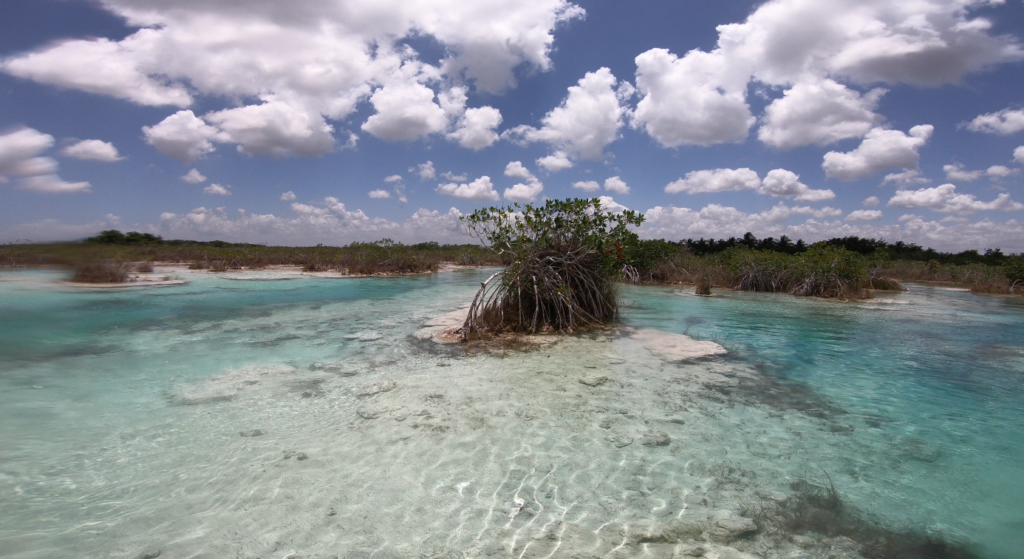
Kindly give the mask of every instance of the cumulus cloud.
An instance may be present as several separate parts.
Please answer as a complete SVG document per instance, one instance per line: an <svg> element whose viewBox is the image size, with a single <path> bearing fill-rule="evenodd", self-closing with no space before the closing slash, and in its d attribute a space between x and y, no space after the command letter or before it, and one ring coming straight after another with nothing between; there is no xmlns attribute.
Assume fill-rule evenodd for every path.
<svg viewBox="0 0 1024 559"><path fill-rule="evenodd" d="M207 194L223 196L229 196L233 193L230 192L230 186L224 186L217 184L212 184L207 187L202 191Z"/></svg>
<svg viewBox="0 0 1024 559"><path fill-rule="evenodd" d="M664 49L652 49L637 57L637 87L641 96L633 121L664 146L704 145L743 140L754 120L746 101L747 86L753 80L770 86L791 88L767 113L761 139L780 147L829 142L839 138L860 136L878 121L873 109L880 92L875 90L862 94L850 89L848 84L905 83L931 86L957 82L967 73L982 70L992 65L1024 58L1024 52L1012 36L990 36L991 22L971 14L971 7L987 4L989 0L891 2L883 0L776 0L762 4L744 22L719 26L717 46L711 51L693 50L680 57ZM808 97L816 87L818 96Z"/></svg>
<svg viewBox="0 0 1024 559"><path fill-rule="evenodd" d="M1000 247L1009 252L1024 251L1024 223L1013 220L998 222L985 219L976 222L946 223L939 221L928 221L918 215L908 214L901 217L899 224L881 225L870 222L848 222L831 219L842 216L844 212L837 210L828 215L796 212L780 204L766 211L750 213L715 204L710 204L700 210L672 207L656 207L645 211L646 221L639 234L645 238L664 238L672 240L703 237L724 238L740 236L749 231L759 238L785 235L810 242L852 235L868 238L883 238L890 242L902 241L953 252L984 247ZM804 222L790 224L785 221L793 216L808 216Z"/></svg>
<svg viewBox="0 0 1024 559"><path fill-rule="evenodd" d="M577 181L572 184L572 187L583 190L587 192L593 192L601 189L601 187L599 183L595 181Z"/></svg>
<svg viewBox="0 0 1024 559"><path fill-rule="evenodd" d="M1024 146L1020 146L1015 149L1013 153L1014 159L1017 163L1024 164Z"/></svg>
<svg viewBox="0 0 1024 559"><path fill-rule="evenodd" d="M848 138L864 137L882 118L874 112L880 99L887 90L875 89L863 95L831 79L818 81L800 82L784 92L783 97L775 100L765 109L764 120L757 137L763 142L774 147L783 149L813 144L824 145Z"/></svg>
<svg viewBox="0 0 1024 559"><path fill-rule="evenodd" d="M623 205L616 202L612 197L608 196L601 196L597 198L600 202L601 208L613 213L620 213L628 209L627 207Z"/></svg>
<svg viewBox="0 0 1024 559"><path fill-rule="evenodd" d="M1016 133L1024 130L1024 110L1003 109L997 112L980 115L966 125L967 129L976 132L1006 135Z"/></svg>
<svg viewBox="0 0 1024 559"><path fill-rule="evenodd" d="M142 127L147 142L163 154L176 159L185 163L190 163L212 152L216 149L213 144L213 140L222 141L226 140L223 134L214 127L209 125L190 110L184 110L167 117L157 125Z"/></svg>
<svg viewBox="0 0 1024 559"><path fill-rule="evenodd" d="M539 129L525 125L518 126L505 132L502 136L518 143L545 142L556 148L563 158L579 157L590 160L603 159L605 147L617 139L619 129L623 124L627 110L624 97L632 92L628 89L616 88L617 80L608 68L602 68L595 72L589 72L574 86L569 87L567 96L561 105L546 114Z"/></svg>
<svg viewBox="0 0 1024 559"><path fill-rule="evenodd" d="M12 75L42 83L125 99L142 105L187 107L193 101L185 87L160 77L156 67L146 68L140 61L153 55L157 48L158 32L152 29L144 29L122 41L118 42L105 39L68 41L34 52L0 61L0 69Z"/></svg>
<svg viewBox="0 0 1024 559"><path fill-rule="evenodd" d="M1002 165L993 165L986 170L986 174L990 177L995 178L1003 178L1017 173L1019 171Z"/></svg>
<svg viewBox="0 0 1024 559"><path fill-rule="evenodd" d="M664 189L667 194L684 192L690 194L746 190L757 190L761 185L761 180L757 173L748 168L740 168L738 169L719 169L694 171L690 172L684 177L670 183Z"/></svg>
<svg viewBox="0 0 1024 559"><path fill-rule="evenodd" d="M930 180L924 177L922 177L919 169L908 169L903 171L894 173L887 174L883 179L883 185L893 183L900 185L921 184L930 182Z"/></svg>
<svg viewBox="0 0 1024 559"><path fill-rule="evenodd" d="M391 183L399 182L403 180L402 176L398 174L394 174L394 175L387 176L384 180L384 182Z"/></svg>
<svg viewBox="0 0 1024 559"><path fill-rule="evenodd" d="M191 184L198 184L206 181L207 177L201 174L197 169L193 168L189 172L179 178L185 182Z"/></svg>
<svg viewBox="0 0 1024 559"><path fill-rule="evenodd" d="M943 165L943 170L946 176L947 180L961 182L970 182L976 180L981 177L984 171L978 170L969 171L965 169L964 165L959 163L952 164Z"/></svg>
<svg viewBox="0 0 1024 559"><path fill-rule="evenodd" d="M333 127L327 124L318 112L301 109L289 103L273 100L259 105L252 105L215 112L205 115L204 120L218 127L220 132L214 137L219 141L238 144L238 151L251 155L256 154L275 156L308 156L321 155L332 151L334 147Z"/></svg>
<svg viewBox="0 0 1024 559"><path fill-rule="evenodd" d="M631 188L618 176L614 176L605 180L604 187L606 191L614 192L620 194L629 194Z"/></svg>
<svg viewBox="0 0 1024 559"><path fill-rule="evenodd" d="M280 199L283 201L293 201L296 199L296 195L292 191L288 191L281 194Z"/></svg>
<svg viewBox="0 0 1024 559"><path fill-rule="evenodd" d="M381 189L377 189L369 192L368 195L370 198L377 199L390 199L391 195L389 191Z"/></svg>
<svg viewBox="0 0 1024 559"><path fill-rule="evenodd" d="M500 199L498 193L493 187L490 177L486 176L481 177L469 183L447 183L439 185L436 189L437 193L475 201L497 201Z"/></svg>
<svg viewBox="0 0 1024 559"><path fill-rule="evenodd" d="M565 152L561 151L557 151L550 155L537 159L537 164L550 172L558 172L573 167L573 164Z"/></svg>
<svg viewBox="0 0 1024 559"><path fill-rule="evenodd" d="M894 2L882 0L779 0L763 4L742 23L720 26L718 48L733 65L746 65L758 80L775 85L799 82L807 76L839 76L864 85L879 82L930 85L956 83L965 73L985 69L993 64L1021 59L1022 51L1013 38L988 35L992 25L988 20L970 15L969 7L987 4L987 0Z"/></svg>
<svg viewBox="0 0 1024 559"><path fill-rule="evenodd" d="M877 207L880 203L880 199L874 195L863 200L862 205L866 207Z"/></svg>
<svg viewBox="0 0 1024 559"><path fill-rule="evenodd" d="M431 180L436 177L436 171L433 165L432 161L426 161L425 163L417 165L416 167L409 167L409 173L416 172L419 176L421 181Z"/></svg>
<svg viewBox="0 0 1024 559"><path fill-rule="evenodd" d="M434 100L435 95L434 91L422 84L413 81L398 83L386 86L378 90L369 98L377 113L371 116L362 126L363 130L385 140L410 140L436 133L442 132L447 128L448 118L445 112Z"/></svg>
<svg viewBox="0 0 1024 559"><path fill-rule="evenodd" d="M251 213L240 210L232 216L225 208L212 209L201 207L182 214L165 212L155 226L138 228L168 237L203 240L220 239L231 241L277 243L306 246L320 243L336 245L357 241L372 241L387 237L402 242L413 243L431 240L443 243L466 243L459 219L462 215L456 208L443 212L421 208L404 220L398 221L370 217L360 210L352 210L335 198L329 197L311 204L292 204L290 216ZM109 227L94 226L88 235Z"/></svg>
<svg viewBox="0 0 1024 559"><path fill-rule="evenodd" d="M769 195L773 197L793 197L796 201L813 202L828 200L835 198L834 192L830 190L818 190L812 189L799 181L799 176L792 172L784 169L776 169L769 172L762 182L759 193Z"/></svg>
<svg viewBox="0 0 1024 559"><path fill-rule="evenodd" d="M564 0L541 0L526 3L510 0L489 0L460 4L437 0L410 3L396 0L352 0L341 3L312 0L295 0L283 11L277 4L247 5L245 17L238 17L237 7L224 2L144 2L137 0L106 0L102 6L138 30L122 40L71 40L0 60L0 70L29 80L126 99L144 105L190 107L195 95L233 100L260 99L256 105L237 107L243 112L226 115L234 126L227 130L247 153L303 155L323 153L333 144L323 119L344 120L368 99L377 112L363 126L366 131L387 139L408 139L446 131L448 120L435 101L433 88L445 83L465 83L481 92L498 93L515 84L515 69L547 71L551 66L550 55L557 26L584 16L584 10ZM454 130L456 140L475 149L493 139L484 128L494 120L494 109L468 110ZM420 62L418 53L403 42L410 37L428 37L437 41L448 55L436 66Z"/></svg>
<svg viewBox="0 0 1024 559"><path fill-rule="evenodd" d="M916 190L898 190L888 203L888 206L908 209L923 208L929 208L938 212L948 213L969 214L980 211L1018 211L1024 209L1024 204L1013 201L1007 193L1000 194L990 202L980 202L971 194L957 194L955 184L945 184L932 188L924 188Z"/></svg>
<svg viewBox="0 0 1024 559"><path fill-rule="evenodd" d="M755 120L745 99L745 92L749 74L734 70L719 49L711 53L694 50L680 58L665 49L652 49L636 57L637 72L636 85L641 98L633 116L633 125L642 128L665 147L684 145L706 145L744 140Z"/></svg>
<svg viewBox="0 0 1024 559"><path fill-rule="evenodd" d="M123 159L119 154L115 146L111 143L93 139L94 140L82 140L66 147L61 152L63 155L79 159L106 162L114 162Z"/></svg>
<svg viewBox="0 0 1024 559"><path fill-rule="evenodd" d="M57 175L58 165L56 159L41 155L54 145L54 137L30 128L22 128L0 135L0 184L10 182L10 177L18 178L19 188L32 191L51 193L91 192L91 185L87 182L66 182Z"/></svg>
<svg viewBox="0 0 1024 559"><path fill-rule="evenodd" d="M489 147L499 140L499 136L495 130L503 121L499 110L489 106L484 107L467 109L459 121L455 130L447 135L448 138L458 142L463 147L477 151Z"/></svg>
<svg viewBox="0 0 1024 559"><path fill-rule="evenodd" d="M515 184L513 187L507 189L503 192L503 196L506 200L524 203L534 201L539 194L543 191L543 184L519 161L509 162L503 174L509 177L523 179L523 182Z"/></svg>
<svg viewBox="0 0 1024 559"><path fill-rule="evenodd" d="M918 150L926 144L934 129L932 125L919 125L910 129L909 135L897 130L890 130L875 128L868 133L858 148L850 152L829 152L825 154L822 166L828 176L846 181L866 177L889 168L916 169L919 158Z"/></svg>
<svg viewBox="0 0 1024 559"><path fill-rule="evenodd" d="M861 222L874 221L880 219L882 216L882 212L878 210L856 210L847 215L848 216L844 219L849 222Z"/></svg>

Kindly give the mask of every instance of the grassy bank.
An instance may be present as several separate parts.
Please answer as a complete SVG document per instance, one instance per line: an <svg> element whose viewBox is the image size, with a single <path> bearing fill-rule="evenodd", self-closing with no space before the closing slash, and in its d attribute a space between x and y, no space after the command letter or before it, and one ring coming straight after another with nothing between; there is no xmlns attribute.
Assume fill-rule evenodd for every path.
<svg viewBox="0 0 1024 559"><path fill-rule="evenodd" d="M873 289L898 289L900 281L936 282L968 288L977 293L1024 294L1024 255L1004 255L999 249L945 253L910 244L849 237L809 244L784 237L759 239L748 233L743 238L686 240L675 242L660 240L638 240L625 246L621 256L638 274L641 283L684 284L710 289L724 288L838 298L864 298ZM443 264L501 266L509 258L479 244L447 245L428 243L406 245L386 239L370 243L354 243L344 246L285 247L211 241L166 240L147 234L108 231L82 242L0 245L0 267L58 266L73 269L82 278L94 277L109 280L113 271L120 278L122 271L150 271L152 262L170 262L213 271L260 269L276 265L300 266L307 271L334 271L355 275L423 273L437 270Z"/></svg>
<svg viewBox="0 0 1024 559"><path fill-rule="evenodd" d="M938 282L962 286L978 293L1024 294L1024 255L1005 255L997 249L980 252L943 253L913 245L852 237L833 239L810 245L786 239L757 239L748 233L743 239L709 240L670 242L662 240L640 241L626 252L645 282L689 284L704 288L724 288L848 299L868 296L869 290L900 289L900 282L915 281Z"/></svg>
<svg viewBox="0 0 1024 559"><path fill-rule="evenodd" d="M353 243L345 246L284 247L222 242L166 241L154 236L129 233L105 232L99 236L80 242L13 245L0 246L0 266L13 267L57 266L71 268L77 271L98 269L97 263L104 263L103 268L141 266L145 272L146 263L161 262L182 264L194 269L217 271L264 268L277 265L299 266L308 271L334 271L356 275L423 273L437 270L441 264L450 263L460 265L501 265L500 260L490 251L477 245L440 245L436 243L405 245L387 239L371 243Z"/></svg>

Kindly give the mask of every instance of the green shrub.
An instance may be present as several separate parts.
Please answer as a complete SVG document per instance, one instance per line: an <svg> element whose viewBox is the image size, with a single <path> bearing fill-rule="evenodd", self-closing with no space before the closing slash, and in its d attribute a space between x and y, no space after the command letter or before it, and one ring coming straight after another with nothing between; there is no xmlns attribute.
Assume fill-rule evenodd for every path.
<svg viewBox="0 0 1024 559"><path fill-rule="evenodd" d="M462 332L464 341L473 335L510 331L534 333L540 330L571 331L586 326L609 322L618 315L613 281L627 264L625 246L639 244L636 236L628 227L642 224L643 216L635 212L612 213L603 209L598 199L574 199L570 200L549 200L542 206L531 205L481 209L462 219L470 234L484 241L498 254L508 259L507 267L486 281L475 297Z"/></svg>

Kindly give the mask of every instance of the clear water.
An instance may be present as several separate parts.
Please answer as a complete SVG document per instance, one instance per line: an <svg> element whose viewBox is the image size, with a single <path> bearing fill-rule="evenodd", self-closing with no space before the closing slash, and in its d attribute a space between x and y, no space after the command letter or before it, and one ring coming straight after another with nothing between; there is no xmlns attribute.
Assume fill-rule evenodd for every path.
<svg viewBox="0 0 1024 559"><path fill-rule="evenodd" d="M210 557L470 557L679 556L681 545L641 536L660 526L732 515L759 500L788 495L791 481L832 482L847 501L878 523L896 530L919 530L970 543L986 558L1020 557L1024 536L1024 300L913 286L911 292L854 305L740 292L699 299L668 288L623 288L623 323L720 342L730 353L689 362L666 362L628 336L612 333L575 337L533 351L498 354L435 345L412 336L428 319L466 305L487 271L464 271L408 278L247 280L187 273L187 285L116 292L87 292L53 288L54 272L3 273L0 295L0 557ZM764 557L852 557L828 542L792 544L760 536L730 545ZM610 379L598 387L578 382L597 373ZM649 445L652 433L668 435L669 445ZM713 541L706 557L731 553Z"/></svg>

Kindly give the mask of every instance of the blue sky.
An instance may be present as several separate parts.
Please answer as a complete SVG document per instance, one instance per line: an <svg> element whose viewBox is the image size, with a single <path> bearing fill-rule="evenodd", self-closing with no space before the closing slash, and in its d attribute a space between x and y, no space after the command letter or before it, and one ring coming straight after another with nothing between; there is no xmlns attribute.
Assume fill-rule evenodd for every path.
<svg viewBox="0 0 1024 559"><path fill-rule="evenodd" d="M389 237L404 241L466 242L456 218L481 206L590 195L647 214L643 236L676 239L753 233L815 240L852 234L913 242L946 250L998 247L1024 252L1024 2L958 0L782 0L759 2L484 0L470 3L447 0L261 0L7 0L0 27L0 242L81 238L107 228L153 232L168 238L219 239L283 244L338 243Z"/></svg>

